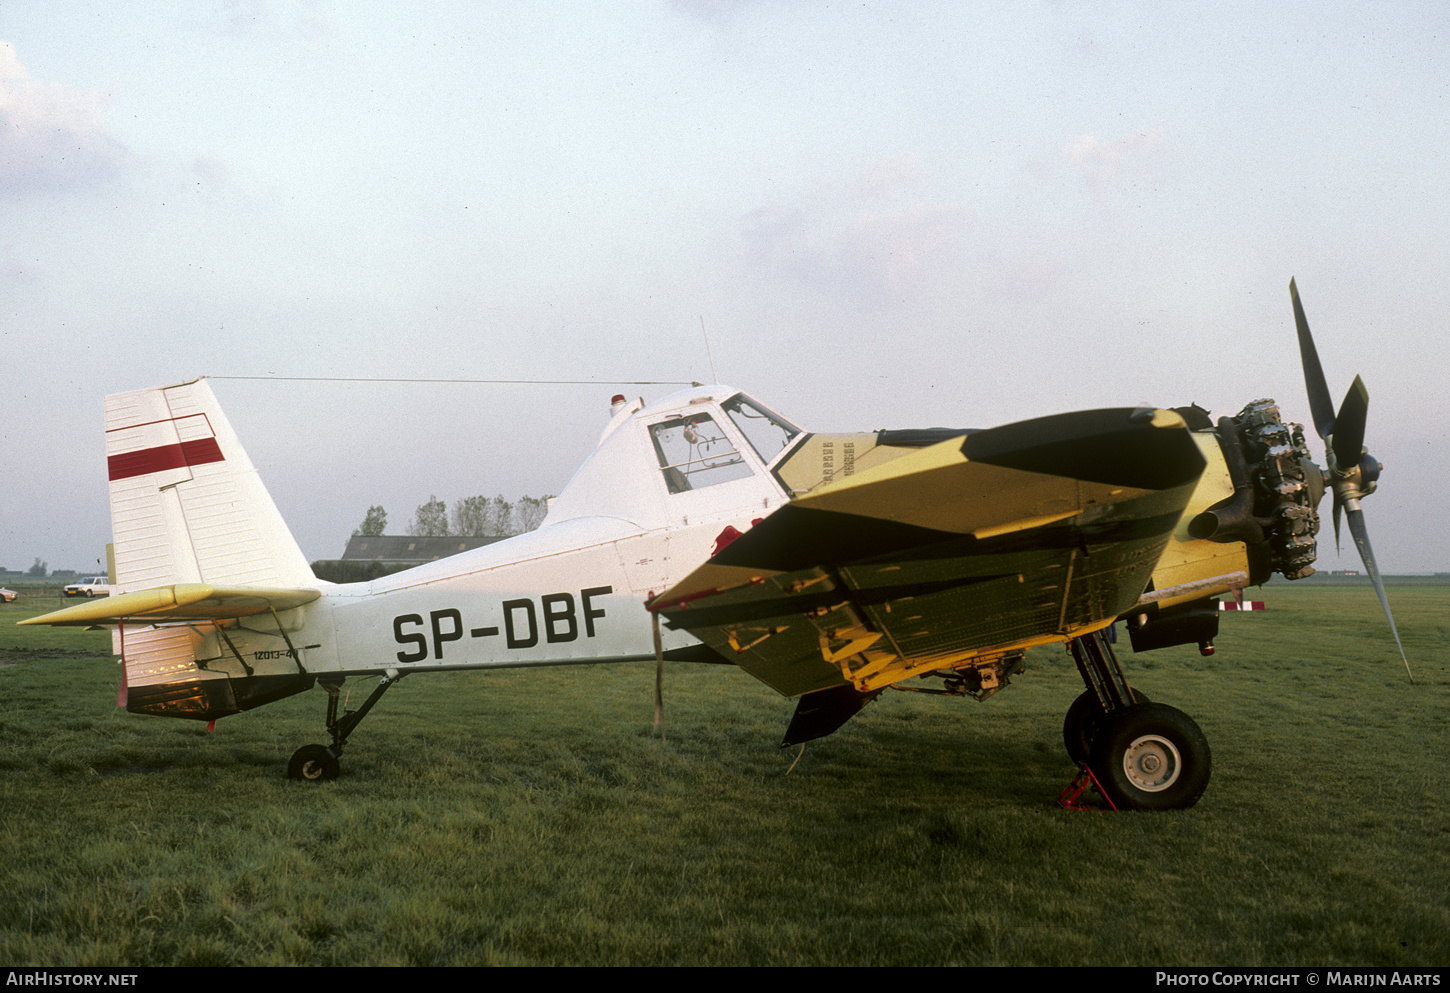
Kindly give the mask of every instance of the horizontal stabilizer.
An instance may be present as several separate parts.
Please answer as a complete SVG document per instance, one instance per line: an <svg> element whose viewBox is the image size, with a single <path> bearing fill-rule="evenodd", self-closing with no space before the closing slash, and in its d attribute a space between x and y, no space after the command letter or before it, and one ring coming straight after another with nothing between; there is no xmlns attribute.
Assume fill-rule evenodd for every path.
<svg viewBox="0 0 1450 993"><path fill-rule="evenodd" d="M83 603L17 623L21 625L87 625L134 621L143 622L234 619L275 610L280 611L299 607L321 597L321 590L304 588L281 589L237 587L215 587L204 584L178 584L116 595Z"/></svg>

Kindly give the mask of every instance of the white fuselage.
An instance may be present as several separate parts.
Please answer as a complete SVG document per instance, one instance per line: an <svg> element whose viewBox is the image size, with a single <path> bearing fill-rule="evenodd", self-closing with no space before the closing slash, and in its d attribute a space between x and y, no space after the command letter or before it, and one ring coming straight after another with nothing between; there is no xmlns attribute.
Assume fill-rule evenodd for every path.
<svg viewBox="0 0 1450 993"><path fill-rule="evenodd" d="M238 654L260 675L298 672L294 651L309 674L337 675L642 660L655 657L652 622L644 603L692 571L719 549L722 535L745 531L788 499L763 457L719 405L736 391L715 386L687 391L649 405L621 405L592 455L552 505L548 517L537 530L366 583L324 586L320 599L295 610L246 618L223 633L198 627L194 655L214 671L240 671ZM691 634L662 630L664 652L700 644ZM696 458L679 460L682 470L668 469L669 444ZM681 422L691 441L670 434ZM771 462L791 447L783 442Z"/></svg>

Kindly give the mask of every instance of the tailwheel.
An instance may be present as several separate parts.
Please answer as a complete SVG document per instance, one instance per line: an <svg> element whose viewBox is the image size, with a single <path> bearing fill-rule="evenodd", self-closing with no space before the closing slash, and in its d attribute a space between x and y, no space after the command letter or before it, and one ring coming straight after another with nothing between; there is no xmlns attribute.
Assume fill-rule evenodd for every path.
<svg viewBox="0 0 1450 993"><path fill-rule="evenodd" d="M1092 745L1090 767L1108 798L1120 809L1163 810L1190 808L1200 799L1210 779L1211 755L1207 741L1196 723L1187 714L1164 704L1138 703L1107 715Z"/></svg>
<svg viewBox="0 0 1450 993"><path fill-rule="evenodd" d="M343 679L337 676L318 680L328 694L326 725L334 743L329 747L315 744L303 746L291 758L288 764L289 778L312 781L323 781L336 779L340 771L339 758L348 737L386 691L403 677L395 670L389 669L359 711L347 711L339 718L338 710Z"/></svg>
<svg viewBox="0 0 1450 993"><path fill-rule="evenodd" d="M323 745L309 744L297 750L291 758L288 765L288 776L293 779L311 781L326 781L336 779L340 771L339 760L332 750Z"/></svg>

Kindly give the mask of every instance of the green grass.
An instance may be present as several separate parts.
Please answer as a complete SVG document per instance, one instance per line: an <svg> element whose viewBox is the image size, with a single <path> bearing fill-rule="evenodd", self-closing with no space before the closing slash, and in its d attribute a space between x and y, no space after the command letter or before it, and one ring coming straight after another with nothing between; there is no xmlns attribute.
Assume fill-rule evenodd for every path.
<svg viewBox="0 0 1450 993"><path fill-rule="evenodd" d="M1155 815L1060 811L1055 798L1074 772L1061 746L1061 717L1082 684L1062 649L1034 651L1029 671L987 703L889 693L835 735L796 751L775 748L794 705L737 670L673 665L666 673L667 740L652 734L652 665L415 676L391 690L350 741L337 782L305 785L284 778L288 755L321 735L324 695L317 691L220 722L214 734L191 722L127 715L112 706L118 677L105 633L10 627L27 605L0 607L0 665L0 705L0 960L14 965L383 964L1201 964L1438 965L1450 957L1450 825L1445 782L1450 750L1450 585L1391 586L1390 595L1417 681L1411 686L1369 588L1272 586L1267 613L1224 616L1216 656L1178 648L1123 659L1134 685L1196 717L1214 749L1214 781L1193 810ZM355 708L372 685L349 683Z"/></svg>

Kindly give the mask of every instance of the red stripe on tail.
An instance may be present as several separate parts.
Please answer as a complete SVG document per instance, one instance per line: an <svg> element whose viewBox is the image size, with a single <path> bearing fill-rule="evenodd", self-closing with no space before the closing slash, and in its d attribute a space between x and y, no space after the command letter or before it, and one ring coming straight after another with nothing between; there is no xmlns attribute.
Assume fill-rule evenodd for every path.
<svg viewBox="0 0 1450 993"><path fill-rule="evenodd" d="M193 466L224 461L224 457L215 438L207 437L170 445L160 446L108 457L109 481L116 481L187 466Z"/></svg>

